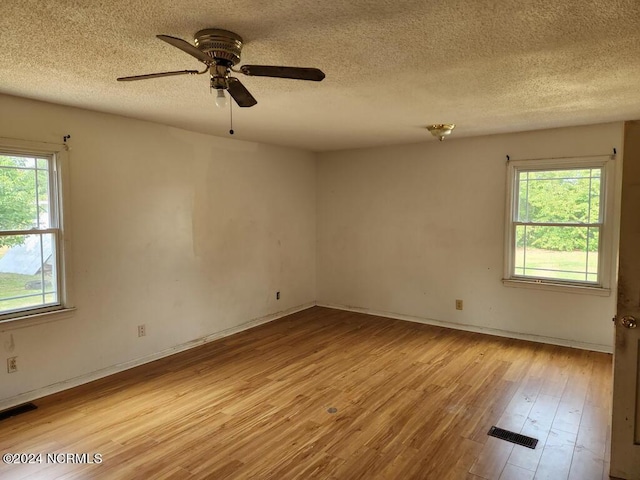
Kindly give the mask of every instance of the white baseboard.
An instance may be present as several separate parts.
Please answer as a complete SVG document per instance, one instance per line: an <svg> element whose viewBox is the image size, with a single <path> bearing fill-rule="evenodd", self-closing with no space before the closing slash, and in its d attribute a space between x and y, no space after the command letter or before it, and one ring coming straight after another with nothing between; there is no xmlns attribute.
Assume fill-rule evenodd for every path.
<svg viewBox="0 0 640 480"><path fill-rule="evenodd" d="M254 319L237 326L199 338L140 358L121 363L59 382L11 397L0 400L0 411L55 393L75 387L132 368L202 345L281 318L315 306L315 301Z"/></svg>
<svg viewBox="0 0 640 480"><path fill-rule="evenodd" d="M613 353L613 347L608 345L595 344L570 340L565 339L513 332L499 329L447 322L414 316L350 306L326 303L317 303L317 306L353 312L360 313L413 322L453 329L496 336L511 338L580 349L605 353Z"/></svg>

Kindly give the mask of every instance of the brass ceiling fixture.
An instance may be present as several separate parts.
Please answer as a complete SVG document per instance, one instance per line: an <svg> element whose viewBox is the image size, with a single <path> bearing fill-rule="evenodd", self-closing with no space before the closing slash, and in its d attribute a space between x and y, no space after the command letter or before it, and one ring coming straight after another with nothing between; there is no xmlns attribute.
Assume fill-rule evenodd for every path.
<svg viewBox="0 0 640 480"><path fill-rule="evenodd" d="M223 108L226 104L226 98L224 94L225 89L240 107L250 107L258 103L255 99L243 85L238 78L230 76L231 72L252 76L274 77L315 81L320 81L325 78L325 74L317 68L308 68L277 66L253 65L243 65L237 70L233 68L240 60L243 43L242 37L230 31L214 28L209 28L197 32L194 37L195 46L182 39L165 35L157 35L157 38L181 50L197 59L205 65L204 70L182 70L123 77L116 79L120 81L129 81L188 74L193 76L210 72L210 88L217 91L216 105Z"/></svg>
<svg viewBox="0 0 640 480"><path fill-rule="evenodd" d="M450 135L452 131L455 127L455 124L434 124L426 127L435 137L439 138L440 142L444 140L446 136Z"/></svg>

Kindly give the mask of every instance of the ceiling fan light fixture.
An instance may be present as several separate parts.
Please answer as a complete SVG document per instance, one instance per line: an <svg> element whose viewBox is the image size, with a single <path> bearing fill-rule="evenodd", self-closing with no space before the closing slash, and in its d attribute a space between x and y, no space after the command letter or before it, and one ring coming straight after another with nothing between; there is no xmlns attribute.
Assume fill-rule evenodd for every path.
<svg viewBox="0 0 640 480"><path fill-rule="evenodd" d="M455 124L433 124L426 127L429 132L436 137L442 142L446 136L450 135L452 131L455 127Z"/></svg>
<svg viewBox="0 0 640 480"><path fill-rule="evenodd" d="M219 108L224 109L227 105L227 99L224 93L224 89L216 89L217 93L215 101L216 106Z"/></svg>

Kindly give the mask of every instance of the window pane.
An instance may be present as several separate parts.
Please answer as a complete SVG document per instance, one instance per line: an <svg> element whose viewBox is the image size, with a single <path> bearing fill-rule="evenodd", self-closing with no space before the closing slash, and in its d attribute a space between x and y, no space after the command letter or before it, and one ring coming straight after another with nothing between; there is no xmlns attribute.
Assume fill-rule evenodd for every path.
<svg viewBox="0 0 640 480"><path fill-rule="evenodd" d="M554 170L540 171L522 171L518 172L517 220L523 222L556 223L597 223L601 222L600 205L602 168L597 168L583 169Z"/></svg>
<svg viewBox="0 0 640 480"><path fill-rule="evenodd" d="M515 263L514 261L515 269L515 275L525 275L525 269L524 271L526 249L524 247L524 239L526 235L527 230L527 226L520 226L516 228L515 237L515 242L516 246L515 253Z"/></svg>
<svg viewBox="0 0 640 480"><path fill-rule="evenodd" d="M600 200L601 196L601 179L599 175L596 177L592 177L591 181L590 204L590 212L588 223L597 223L601 222Z"/></svg>
<svg viewBox="0 0 640 480"><path fill-rule="evenodd" d="M587 254L587 272L590 274L598 274L598 253L600 234L600 229L593 227L588 229L587 239L588 243L586 252Z"/></svg>
<svg viewBox="0 0 640 480"><path fill-rule="evenodd" d="M37 198L38 212L37 227L42 229L51 227L49 202L49 174L48 170L37 170L36 174L37 176Z"/></svg>
<svg viewBox="0 0 640 480"><path fill-rule="evenodd" d="M49 173L48 169L49 163L46 159L38 159L38 165L44 164L45 169L36 169L36 159L18 156L0 155L0 230L22 230L34 228L48 228L50 224L50 210Z"/></svg>
<svg viewBox="0 0 640 480"><path fill-rule="evenodd" d="M16 167L23 168L34 169L36 165L35 159L32 157L14 156L12 155L0 154L0 166Z"/></svg>
<svg viewBox="0 0 640 480"><path fill-rule="evenodd" d="M15 236L0 235L0 313L16 310L58 304L56 261L56 253L55 236L51 234L33 234L35 235Z"/></svg>
<svg viewBox="0 0 640 480"><path fill-rule="evenodd" d="M527 208L529 204L528 201L528 176L529 172L521 172L518 184L518 205L517 209L518 215L517 219L528 219L529 217Z"/></svg>
<svg viewBox="0 0 640 480"><path fill-rule="evenodd" d="M599 227L556 227L523 225L516 227L515 244L516 249L514 271L514 275L571 281L592 282L596 283L598 278Z"/></svg>

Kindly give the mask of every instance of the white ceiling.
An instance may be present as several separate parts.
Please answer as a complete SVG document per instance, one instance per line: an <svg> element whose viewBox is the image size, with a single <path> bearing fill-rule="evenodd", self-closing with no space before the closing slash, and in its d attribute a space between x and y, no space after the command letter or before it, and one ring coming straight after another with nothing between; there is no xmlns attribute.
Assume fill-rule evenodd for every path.
<svg viewBox="0 0 640 480"><path fill-rule="evenodd" d="M229 111L217 109L209 92L207 75L170 77L134 82L116 82L116 77L172 70L195 69L202 65L187 54L155 38L156 33L176 36L191 42L195 32L204 28L221 28L234 31L245 39L241 63L317 67L324 71L327 78L320 83L239 75L259 103L255 107L233 110L235 138L321 151L425 141L432 137L423 127L432 123L456 122L454 137L538 129L640 118L640 0L352 0L327 0L312 2L301 0L1 0L0 5L0 93L19 96L139 118L220 136L228 135Z"/></svg>

